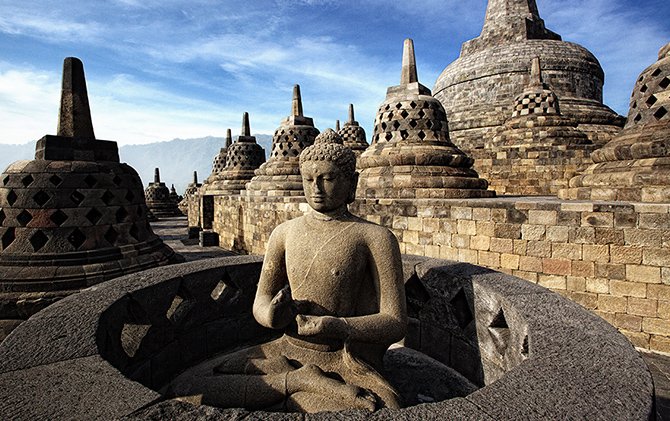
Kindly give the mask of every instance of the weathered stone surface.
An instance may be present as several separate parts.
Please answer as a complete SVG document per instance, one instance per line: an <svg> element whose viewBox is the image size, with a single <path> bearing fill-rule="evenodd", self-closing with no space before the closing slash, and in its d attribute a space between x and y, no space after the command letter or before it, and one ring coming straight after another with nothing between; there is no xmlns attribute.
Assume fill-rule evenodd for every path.
<svg viewBox="0 0 670 421"><path fill-rule="evenodd" d="M170 192L165 183L161 182L159 168L155 168L155 174L154 181L147 186L144 193L146 200L146 204L153 215L157 217L166 216L177 216L182 214L177 204L170 196Z"/></svg>
<svg viewBox="0 0 670 421"><path fill-rule="evenodd" d="M633 89L627 123L622 132L605 146L591 154L594 164L588 167L582 174L570 180L569 187L560 191L559 197L567 199L651 202L670 202L670 153L667 148L670 141L670 74L670 57L664 56L665 46L659 53L659 60L643 71Z"/></svg>
<svg viewBox="0 0 670 421"><path fill-rule="evenodd" d="M349 117L347 122L345 122L342 128L337 127L336 131L344 139L344 145L352 149L358 158L365 150L369 145L367 141L365 131L354 118L354 108L353 104L350 104L349 109ZM339 119L338 124L339 126Z"/></svg>
<svg viewBox="0 0 670 421"><path fill-rule="evenodd" d="M413 198L432 197L444 198L469 197L494 197L494 192L486 190L487 182L479 177L471 168L473 161L449 141L448 123L442 105L431 95L430 90L417 81L413 41L408 39L404 46L401 84L388 89L386 99L380 106L375 121L375 129L371 145L359 158L361 172L358 190L359 198Z"/></svg>
<svg viewBox="0 0 670 421"><path fill-rule="evenodd" d="M435 97L443 103L449 122L450 134L454 143L468 153L481 147L496 134L497 127L502 126L513 110L513 98L521 92L528 83L529 65L533 57L539 57L548 83L562 102L561 108L563 115L577 125L577 129L587 134L593 143L602 145L611 139L624 124L624 119L602 103L603 71L595 57L582 46L562 41L560 36L546 29L537 9L536 0L489 0L483 29L480 36L463 44L460 57L446 68L437 80L433 90Z"/></svg>

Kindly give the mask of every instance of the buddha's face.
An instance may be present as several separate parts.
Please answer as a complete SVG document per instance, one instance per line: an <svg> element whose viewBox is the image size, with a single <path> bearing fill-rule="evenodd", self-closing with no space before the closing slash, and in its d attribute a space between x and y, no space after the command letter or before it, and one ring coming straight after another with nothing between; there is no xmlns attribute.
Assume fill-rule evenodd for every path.
<svg viewBox="0 0 670 421"><path fill-rule="evenodd" d="M307 202L315 210L322 213L326 213L337 210L350 203L356 186L356 176L350 177L345 176L338 166L330 161L306 161L301 166L301 170L303 182L303 187Z"/></svg>

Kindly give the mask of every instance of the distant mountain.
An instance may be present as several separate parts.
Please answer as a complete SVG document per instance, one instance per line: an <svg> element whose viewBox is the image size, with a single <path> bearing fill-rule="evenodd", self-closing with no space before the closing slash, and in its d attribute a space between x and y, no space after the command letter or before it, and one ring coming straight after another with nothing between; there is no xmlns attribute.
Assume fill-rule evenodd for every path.
<svg viewBox="0 0 670 421"><path fill-rule="evenodd" d="M161 181L166 183L169 188L173 183L178 193L183 194L187 186L193 179L193 171L197 171L200 183L210 175L214 158L225 144L225 138L208 136L203 138L191 139L174 139L170 141L138 145L124 145L119 148L120 160L132 166L139 174L145 187L154 180L154 171L157 166L160 170ZM21 145L0 145L0 166L3 170L15 161L34 158L35 148L35 142ZM264 148L267 157L271 148L272 140L272 135L255 135L259 144Z"/></svg>

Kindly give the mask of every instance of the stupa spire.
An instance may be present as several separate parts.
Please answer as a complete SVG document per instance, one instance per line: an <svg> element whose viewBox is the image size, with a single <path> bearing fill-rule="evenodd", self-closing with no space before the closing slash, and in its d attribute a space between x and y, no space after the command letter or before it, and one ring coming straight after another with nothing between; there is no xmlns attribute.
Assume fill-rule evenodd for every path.
<svg viewBox="0 0 670 421"><path fill-rule="evenodd" d="M249 119L249 114L248 112L244 112L243 117L243 123L242 127L241 136L247 137L251 136L250 126Z"/></svg>
<svg viewBox="0 0 670 421"><path fill-rule="evenodd" d="M198 180L197 171L194 171L193 174L193 184L198 184Z"/></svg>
<svg viewBox="0 0 670 421"><path fill-rule="evenodd" d="M338 120L340 119L336 120L336 126L335 124L336 129L335 129L338 133L340 130L340 120Z"/></svg>
<svg viewBox="0 0 670 421"><path fill-rule="evenodd" d="M355 121L354 112L354 108L353 104L350 104L349 107L349 112L348 123L353 124Z"/></svg>
<svg viewBox="0 0 670 421"><path fill-rule="evenodd" d="M533 87L543 87L541 72L540 61L539 57L533 58L531 63L530 86Z"/></svg>
<svg viewBox="0 0 670 421"><path fill-rule="evenodd" d="M403 85L418 82L418 79L416 63L413 41L412 39L407 39L404 41L403 54L402 67L401 80L400 84Z"/></svg>
<svg viewBox="0 0 670 421"><path fill-rule="evenodd" d="M78 59L73 57L69 57L64 60L63 69L60 110L57 135L65 137L95 139L94 135L83 66L83 63Z"/></svg>
<svg viewBox="0 0 670 421"><path fill-rule="evenodd" d="M155 168L154 181L154 183L160 183L160 177L159 168Z"/></svg>
<svg viewBox="0 0 670 421"><path fill-rule="evenodd" d="M227 149L232 143L232 137L231 130L232 129L228 128L226 134L225 148Z"/></svg>
<svg viewBox="0 0 670 421"><path fill-rule="evenodd" d="M300 85L294 85L292 105L292 109L291 116L298 117L302 117L303 115L302 99L301 98Z"/></svg>

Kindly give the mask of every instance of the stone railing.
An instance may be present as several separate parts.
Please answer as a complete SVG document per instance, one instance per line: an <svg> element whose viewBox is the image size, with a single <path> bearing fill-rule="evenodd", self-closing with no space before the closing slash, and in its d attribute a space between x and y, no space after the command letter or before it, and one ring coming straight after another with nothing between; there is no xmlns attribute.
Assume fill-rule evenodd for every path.
<svg viewBox="0 0 670 421"><path fill-rule="evenodd" d="M250 312L262 258L256 255L208 260L149 270L101 284L52 305L22 324L0 346L0 419L174 419L180 417L216 419L249 419L249 412L238 409L219 409L163 400L157 390L189 366L228 349L269 340L274 334L256 324ZM654 391L651 376L642 359L629 342L610 325L578 305L546 289L512 276L469 264L405 255L403 263L410 321L404 346L429 356L461 374L478 387L465 396L410 406L398 411L383 409L372 414L356 410L344 413L292 414L254 413L253 419L327 420L344 418L385 420L468 419L516 420L521 419L617 419L652 420Z"/></svg>
<svg viewBox="0 0 670 421"><path fill-rule="evenodd" d="M670 204L652 204L617 202L586 202L561 200L551 197L523 197L513 196L490 199L357 199L350 207L352 213L391 229L398 239L403 253L471 263L517 276L546 287L584 306L618 328L637 347L670 354ZM280 223L310 211L303 198L241 198L237 196L214 196L213 228L219 235L221 246L243 253L263 254L271 231Z"/></svg>

